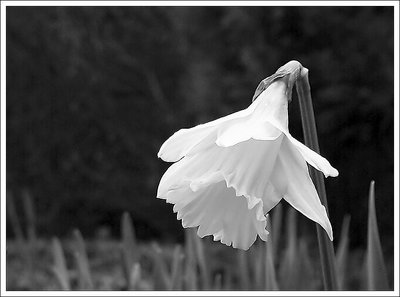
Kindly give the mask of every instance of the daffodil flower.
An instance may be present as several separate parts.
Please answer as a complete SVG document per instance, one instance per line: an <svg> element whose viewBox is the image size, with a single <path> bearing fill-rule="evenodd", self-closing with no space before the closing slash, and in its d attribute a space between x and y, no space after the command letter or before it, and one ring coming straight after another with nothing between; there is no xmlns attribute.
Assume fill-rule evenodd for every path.
<svg viewBox="0 0 400 297"><path fill-rule="evenodd" d="M181 129L169 138L161 147L158 157L168 162L176 162L166 171L159 184L157 196L174 205L173 209L185 228L198 226L198 236L203 237L209 235L227 245L246 250L252 245L258 236L263 240L267 241L266 214L283 199L304 215L322 226L332 241L332 228L325 209L321 203L308 171L307 163L324 173L325 177L338 175L338 171L324 158L292 137L288 129L288 105L291 95L290 76L277 75L271 78L268 85L257 97L248 108L210 122L187 129Z"/></svg>

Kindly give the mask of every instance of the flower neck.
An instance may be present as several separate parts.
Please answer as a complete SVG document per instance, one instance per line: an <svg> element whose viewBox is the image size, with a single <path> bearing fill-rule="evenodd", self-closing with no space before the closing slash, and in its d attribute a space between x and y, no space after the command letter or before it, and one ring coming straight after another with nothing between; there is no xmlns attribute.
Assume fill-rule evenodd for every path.
<svg viewBox="0 0 400 297"><path fill-rule="evenodd" d="M268 120L272 121L280 126L284 129L288 129L288 103L287 86L287 82L286 78L276 79L276 80L270 84L268 88L258 96L257 100L253 102L254 109L253 114L253 119L264 120Z"/></svg>

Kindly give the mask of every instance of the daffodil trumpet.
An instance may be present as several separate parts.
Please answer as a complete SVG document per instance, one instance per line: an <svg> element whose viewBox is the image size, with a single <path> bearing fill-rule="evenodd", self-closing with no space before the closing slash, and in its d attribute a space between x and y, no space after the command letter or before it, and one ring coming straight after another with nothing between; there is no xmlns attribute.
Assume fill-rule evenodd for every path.
<svg viewBox="0 0 400 297"><path fill-rule="evenodd" d="M288 104L291 99L292 88L301 75L303 68L299 62L292 61L279 68L275 74L261 82L254 95L252 104L247 108L216 120L187 129L182 129L175 133L161 146L158 156L165 161L175 162L164 174L159 184L157 197L174 204L173 210L182 222L183 227L198 227L197 234L201 237L209 235L227 245L246 250L253 244L257 236L267 242L268 234L266 227L266 215L283 199L304 215L318 224L324 229L329 238L333 240L332 228L325 208L321 202L308 170L307 163L323 173L325 177L338 175L338 171L323 157L292 137L288 129Z"/></svg>

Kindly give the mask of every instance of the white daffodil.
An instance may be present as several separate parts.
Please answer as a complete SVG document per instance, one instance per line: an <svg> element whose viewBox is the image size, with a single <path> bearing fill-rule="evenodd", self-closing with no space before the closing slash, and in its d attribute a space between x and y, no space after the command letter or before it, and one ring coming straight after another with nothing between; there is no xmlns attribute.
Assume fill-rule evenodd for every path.
<svg viewBox="0 0 400 297"><path fill-rule="evenodd" d="M181 129L169 138L162 146L158 154L164 161L175 162L164 174L159 184L157 196L175 205L173 209L177 214L177 218L182 220L183 227L198 227L198 235L202 237L209 235L227 245L246 250L252 245L258 236L263 240L267 241L266 214L283 199L307 217L321 225L326 231L331 240L333 239L332 228L325 209L321 203L308 171L307 163L324 173L325 177L338 175L338 171L324 158L292 137L288 130L288 102L291 98L290 75L276 75L271 77L269 85L248 108L210 122L187 129Z"/></svg>

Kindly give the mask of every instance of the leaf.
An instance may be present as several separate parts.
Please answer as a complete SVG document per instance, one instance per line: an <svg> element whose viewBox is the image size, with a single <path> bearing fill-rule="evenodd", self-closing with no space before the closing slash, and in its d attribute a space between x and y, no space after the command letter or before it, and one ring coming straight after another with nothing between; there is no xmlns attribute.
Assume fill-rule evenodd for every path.
<svg viewBox="0 0 400 297"><path fill-rule="evenodd" d="M339 245L337 250L336 259L337 276L339 288L340 290L344 290L346 286L346 279L348 278L347 273L347 265L349 250L348 251L349 241L349 236L350 216L346 215L343 220Z"/></svg>
<svg viewBox="0 0 400 297"><path fill-rule="evenodd" d="M273 246L273 250L274 254L273 255L275 260L279 259L278 258L277 251L278 253L280 240L280 235L282 231L282 212L283 214L282 208L283 208L281 203L279 203L273 210L272 212L271 233L272 242Z"/></svg>
<svg viewBox="0 0 400 297"><path fill-rule="evenodd" d="M93 290L94 286L93 285L88 259L86 251L85 243L79 230L75 229L73 233L75 240L75 244L73 245L74 255L75 261L78 269L79 285L80 289L85 290Z"/></svg>
<svg viewBox="0 0 400 297"><path fill-rule="evenodd" d="M52 269L56 277L60 284L62 290L71 290L69 279L69 277L64 254L61 244L58 238L53 238L52 243L52 250L54 262Z"/></svg>
<svg viewBox="0 0 400 297"><path fill-rule="evenodd" d="M185 267L184 279L185 281L185 289L188 290L197 290L197 284L196 261L194 253L194 244L192 239L191 232L195 233L195 230L189 229L185 229L185 252L186 256Z"/></svg>
<svg viewBox="0 0 400 297"><path fill-rule="evenodd" d="M215 275L214 282L213 290L218 291L222 290L223 289L222 282L222 277L221 273L218 273Z"/></svg>
<svg viewBox="0 0 400 297"><path fill-rule="evenodd" d="M296 221L297 213L293 208L289 208L288 215L289 216L288 221L286 232L287 239L286 242L287 246L283 255L282 262L279 271L280 289L285 290L297 290L298 278L298 263L297 246L298 248L297 239L297 228Z"/></svg>
<svg viewBox="0 0 400 297"><path fill-rule="evenodd" d="M121 222L122 246L122 262L125 277L127 281L128 287L132 286L128 282L132 279L130 274L132 270L134 263L138 262L136 238L131 218L129 213L125 212L122 217Z"/></svg>
<svg viewBox="0 0 400 297"><path fill-rule="evenodd" d="M274 264L274 243L272 239L271 239L267 242L263 243L264 254L265 272L264 270L265 280L265 290L278 290L278 284L276 278L276 272ZM271 225L269 216L267 216L267 226Z"/></svg>
<svg viewBox="0 0 400 297"><path fill-rule="evenodd" d="M237 250L238 262L238 268L240 284L241 290L249 290L250 281L249 276L249 259L253 259L255 257L250 258L247 252L242 250ZM254 267L254 265L251 266Z"/></svg>
<svg viewBox="0 0 400 297"><path fill-rule="evenodd" d="M181 250L181 246L177 245L174 250L173 255L172 261L171 276L170 286L169 289L172 290L182 290L183 280L182 273L183 275L183 262L184 256Z"/></svg>
<svg viewBox="0 0 400 297"><path fill-rule="evenodd" d="M254 253L255 257L252 258L251 265L253 268L254 289L259 290L263 290L264 288L264 246L262 243L254 246Z"/></svg>
<svg viewBox="0 0 400 297"><path fill-rule="evenodd" d="M206 262L206 259L204 249L203 241L199 238L195 232L192 232L191 235L192 235L192 239L195 249L197 261L200 271L202 290L207 290L210 288L210 284L208 266Z"/></svg>
<svg viewBox="0 0 400 297"><path fill-rule="evenodd" d="M298 243L297 262L296 267L297 265L297 275L296 279L297 283L297 290L316 290L319 284L320 284L320 280L318 279L318 275L315 275L315 268L313 267L311 258L309 254L309 249L307 241L303 238L300 238Z"/></svg>
<svg viewBox="0 0 400 297"><path fill-rule="evenodd" d="M22 229L20 220L18 216L15 204L15 196L9 191L7 191L7 195L6 197L7 201L6 205L7 215L9 216L11 224L12 229L16 238L18 245L18 247L22 249L25 244L24 245L25 240L24 235Z"/></svg>
<svg viewBox="0 0 400 297"><path fill-rule="evenodd" d="M369 193L369 204L368 227L368 242L366 258L367 290L389 290L387 274L379 236L376 214L375 203L375 182L371 181Z"/></svg>
<svg viewBox="0 0 400 297"><path fill-rule="evenodd" d="M134 263L131 268L131 270L129 274L129 284L128 289L131 290L136 290L140 289L141 273L141 267L139 263Z"/></svg>
<svg viewBox="0 0 400 297"><path fill-rule="evenodd" d="M166 290L168 289L171 282L169 275L168 270L166 266L166 262L163 255L163 251L158 244L154 242L152 245L153 252L154 268L153 274L154 280L154 289L157 290Z"/></svg>
<svg viewBox="0 0 400 297"><path fill-rule="evenodd" d="M32 249L34 249L37 240L36 239L36 219L34 205L32 197L28 190L25 189L22 193L23 199L24 210L26 219L26 223L27 237L29 244Z"/></svg>

